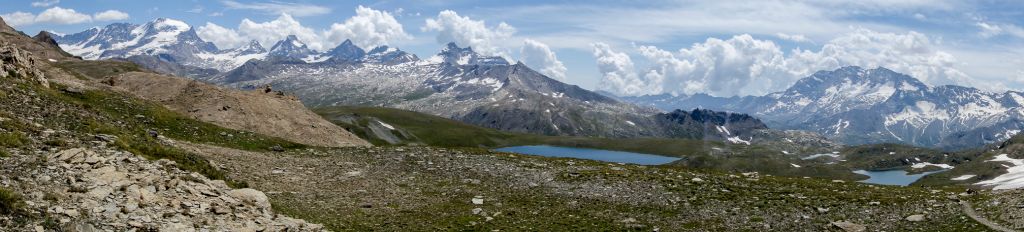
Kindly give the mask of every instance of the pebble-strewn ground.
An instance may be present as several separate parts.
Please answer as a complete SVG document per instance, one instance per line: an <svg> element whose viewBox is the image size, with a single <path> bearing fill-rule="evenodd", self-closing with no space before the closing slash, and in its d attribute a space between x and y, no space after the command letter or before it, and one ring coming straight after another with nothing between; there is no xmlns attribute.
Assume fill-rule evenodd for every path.
<svg viewBox="0 0 1024 232"><path fill-rule="evenodd" d="M127 231L301 231L319 231L322 226L275 214L265 194L253 189L231 189L222 181L216 180L212 181L201 175L179 170L168 160L149 161L128 153L98 146L86 148L75 148L54 152L40 152L32 154L18 154L2 159L2 171L0 175L0 186L18 194L24 202L16 214L0 216L0 228L15 230Z"/></svg>
<svg viewBox="0 0 1024 232"><path fill-rule="evenodd" d="M445 149L420 147L307 150L272 153L249 152L199 145L188 145L227 170L232 178L243 180L268 193L276 209L294 216L320 223L333 230L543 230L561 229L594 230L730 231L741 230L814 231L862 227L870 231L972 231L985 229L962 214L956 200L959 194L935 189L885 187L810 179L797 179L762 176L755 173L731 174L696 172L681 169L618 164L566 159L553 159L476 150Z"/></svg>

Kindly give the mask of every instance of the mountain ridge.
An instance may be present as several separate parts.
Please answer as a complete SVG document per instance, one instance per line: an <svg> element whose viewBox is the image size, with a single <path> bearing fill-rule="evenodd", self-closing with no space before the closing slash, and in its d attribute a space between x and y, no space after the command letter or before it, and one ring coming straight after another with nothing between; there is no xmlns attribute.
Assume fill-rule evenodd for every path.
<svg viewBox="0 0 1024 232"><path fill-rule="evenodd" d="M974 88L953 85L929 86L912 77L883 68L865 69L855 66L849 66L830 71L820 71L799 80L786 90L761 96L730 97L726 98L700 94L675 96L667 95L652 95L622 98L627 101L666 109L701 107L717 110L746 113L763 118L772 128L811 130L849 144L858 144L891 142L948 149L958 149L979 146L989 142L1007 138L1006 133L1020 130L1019 124L1003 123L1024 118L1024 95L1018 92L991 93ZM968 131L981 136L975 139L960 137L969 141L959 141L949 136Z"/></svg>

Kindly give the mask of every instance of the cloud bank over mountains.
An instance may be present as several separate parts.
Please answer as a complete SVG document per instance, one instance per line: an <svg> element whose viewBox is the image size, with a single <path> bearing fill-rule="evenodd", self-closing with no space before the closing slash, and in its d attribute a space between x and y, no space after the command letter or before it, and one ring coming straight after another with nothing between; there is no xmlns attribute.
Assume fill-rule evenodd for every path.
<svg viewBox="0 0 1024 232"><path fill-rule="evenodd" d="M421 29L426 32L437 32L436 41L440 43L454 42L463 46L471 46L475 51L485 55L492 55L507 56L507 51L503 50L501 43L506 41L516 32L515 28L503 22L499 23L497 26L487 27L484 20L474 20L467 17L458 15L455 11L449 10L441 11L435 18L427 18L425 24Z"/></svg>
<svg viewBox="0 0 1024 232"><path fill-rule="evenodd" d="M600 89L622 95L636 95L670 93L675 94L708 93L715 96L760 95L785 89L797 80L820 70L832 70L843 66L884 67L913 76L930 85L958 84L978 86L968 75L956 68L958 61L950 54L936 48L936 44L925 35L912 31L905 33L884 33L856 27L850 32L829 41L816 50L795 49L786 53L774 41L755 38L749 34L737 35L727 39L711 38L687 48L670 51L653 46L633 46L637 53L651 65L635 70L631 58L624 53L615 51L606 44L594 44L594 53L602 78Z"/></svg>
<svg viewBox="0 0 1024 232"><path fill-rule="evenodd" d="M129 18L129 14L115 10L108 10L96 13L92 15L81 13L73 9L58 7L55 6L47 9L37 14L19 11L0 15L9 24L16 27L37 24L77 24L98 21L105 21L124 20ZM34 2L32 6L46 6L58 3L55 1L53 2Z"/></svg>
<svg viewBox="0 0 1024 232"><path fill-rule="evenodd" d="M695 1L640 3L595 2L583 3L551 2L544 4L506 2L471 7L457 3L434 4L418 3L328 3L257 0L253 1L231 0L195 3L177 10L188 16L176 15L166 9L161 12L154 6L93 11L77 1L37 0L1 14L8 23L20 28L50 30L50 25L59 28L79 27L70 25L95 24L153 17L208 17L193 19L197 35L223 49L245 46L253 39L268 47L292 34L312 49L325 52L348 39L364 49L386 45L429 56L445 43L452 42L480 53L522 62L550 77L570 83L623 95L708 93L717 96L760 95L784 89L798 79L817 71L853 65L869 68L881 66L911 75L931 85L958 84L994 91L1024 88L1020 41L1024 38L1023 21L1005 14L1018 12L1012 4L976 3L951 0L927 1L773 1L752 3L727 1Z"/></svg>
<svg viewBox="0 0 1024 232"><path fill-rule="evenodd" d="M402 26L390 13L360 6L356 8L356 15L340 23L334 23L328 29L320 31L306 26L287 13L283 13L275 20L264 22L256 22L247 18L242 20L236 29L231 29L209 22L205 25L198 28L197 33L204 39L212 42L222 48L231 48L244 45L253 39L266 46L271 45L289 35L295 35L312 49L323 51L330 49L347 39L351 39L356 45L365 48L370 48L396 41L411 38L404 30Z"/></svg>

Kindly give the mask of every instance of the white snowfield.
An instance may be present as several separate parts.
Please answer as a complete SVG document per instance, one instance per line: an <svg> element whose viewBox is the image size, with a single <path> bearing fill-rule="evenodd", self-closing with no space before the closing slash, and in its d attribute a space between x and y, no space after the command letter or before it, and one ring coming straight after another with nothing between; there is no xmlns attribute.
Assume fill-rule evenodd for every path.
<svg viewBox="0 0 1024 232"><path fill-rule="evenodd" d="M963 175L958 177L952 178L950 179L953 180L959 181L966 180L967 180L976 176L977 175L973 175L967 174L969 175Z"/></svg>
<svg viewBox="0 0 1024 232"><path fill-rule="evenodd" d="M985 162L1007 162L1011 164L1011 166L1007 166L1007 173L1001 175L989 180L978 182L977 184L991 187L995 190L1010 189L1014 189L1024 187L1024 159L1015 159L1011 158L1006 154L1002 154L997 156L993 159Z"/></svg>
<svg viewBox="0 0 1024 232"><path fill-rule="evenodd" d="M727 140L728 141L735 144L740 144L751 145L751 142L746 140L741 139L739 136L734 136L732 137L728 137Z"/></svg>
<svg viewBox="0 0 1024 232"><path fill-rule="evenodd" d="M939 167L945 169L950 169L954 168L954 167L948 164L935 164L927 162L924 162L920 163L916 163L912 165L912 168L917 169L924 168L928 166L934 166Z"/></svg>

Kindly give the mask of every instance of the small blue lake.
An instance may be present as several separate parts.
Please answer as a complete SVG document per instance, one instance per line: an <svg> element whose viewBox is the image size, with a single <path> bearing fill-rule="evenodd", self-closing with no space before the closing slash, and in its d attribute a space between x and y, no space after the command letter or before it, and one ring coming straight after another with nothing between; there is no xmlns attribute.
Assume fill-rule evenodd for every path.
<svg viewBox="0 0 1024 232"><path fill-rule="evenodd" d="M496 151L552 157L577 158L619 163L628 163L644 165L657 165L664 164L678 160L680 158L639 153L616 151L594 149L563 147L540 145L534 145L530 146L518 146L495 149Z"/></svg>
<svg viewBox="0 0 1024 232"><path fill-rule="evenodd" d="M869 176L869 179L860 181L858 182L885 185L890 185L907 186L926 175L938 172L945 171L945 170L926 172L915 174L910 174L903 170L870 171L862 170L857 170L853 172L855 173Z"/></svg>

